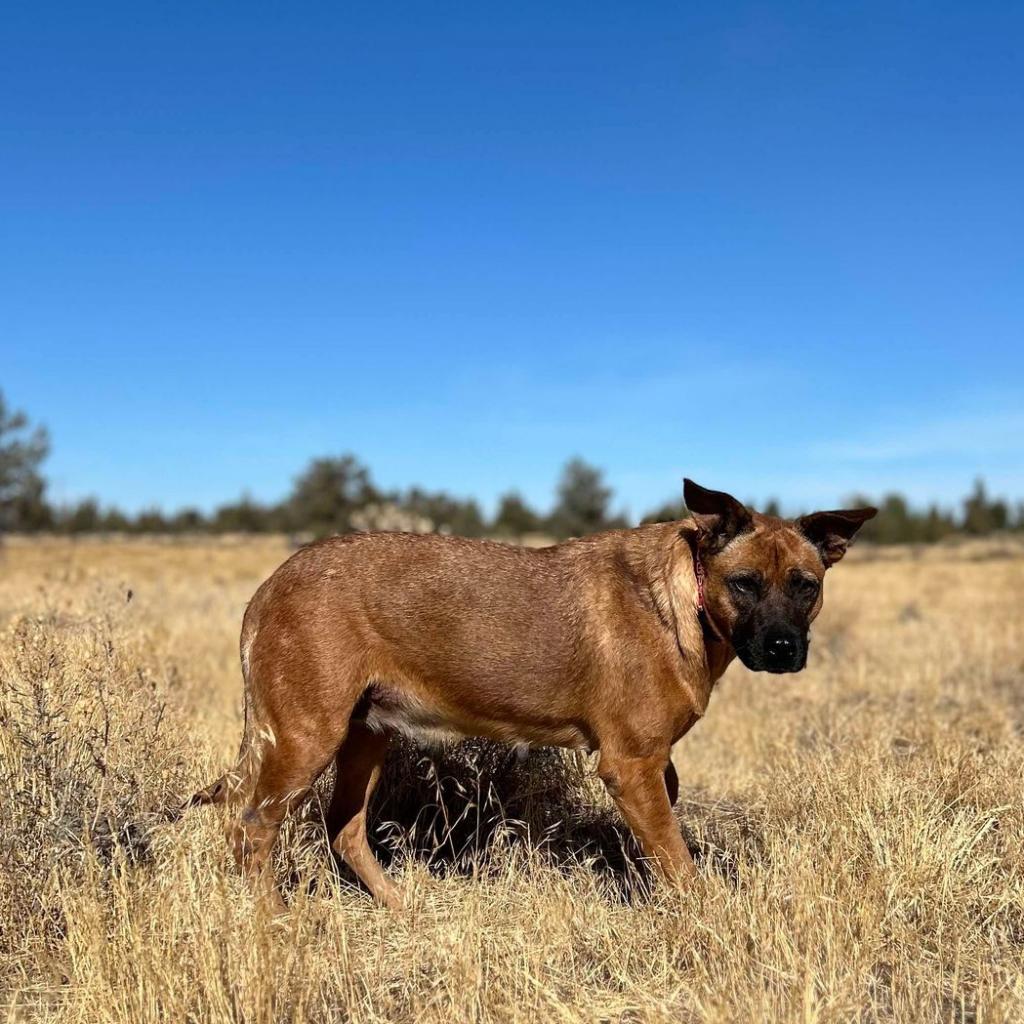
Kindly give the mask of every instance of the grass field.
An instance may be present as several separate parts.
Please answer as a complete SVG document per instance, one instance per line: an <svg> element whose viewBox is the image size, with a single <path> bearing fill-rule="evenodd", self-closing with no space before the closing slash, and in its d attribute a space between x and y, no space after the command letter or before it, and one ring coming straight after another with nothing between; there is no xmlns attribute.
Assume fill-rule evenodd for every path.
<svg viewBox="0 0 1024 1024"><path fill-rule="evenodd" d="M378 908L331 863L314 800L284 833L276 865L292 909L282 922L270 921L233 871L217 811L203 810L169 823L161 813L229 765L238 746L241 710L236 638L245 600L288 551L281 541L9 541L0 555L0 1018L69 1022L304 1021L1019 1021L1024 1019L1024 629L1024 548L994 543L913 552L857 550L831 573L807 671L791 678L754 675L734 665L716 689L707 717L678 748L680 819L700 865L700 883L688 894L648 890L586 762L541 754L526 764L493 749L445 756L434 766L406 750L392 767L379 810L379 835L412 902L402 916Z"/></svg>

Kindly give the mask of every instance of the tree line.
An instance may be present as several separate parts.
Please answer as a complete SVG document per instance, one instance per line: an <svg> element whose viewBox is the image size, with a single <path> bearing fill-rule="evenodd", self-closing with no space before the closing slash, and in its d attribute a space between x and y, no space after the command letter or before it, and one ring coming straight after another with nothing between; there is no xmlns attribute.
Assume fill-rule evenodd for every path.
<svg viewBox="0 0 1024 1024"><path fill-rule="evenodd" d="M500 498L493 516L486 516L477 501L415 486L402 490L379 488L367 467L351 454L313 459L297 477L289 494L279 502L261 503L245 495L208 513L189 507L170 513L155 507L130 514L89 497L67 505L50 503L42 468L51 446L44 427L32 426L24 412L10 410L0 392L0 532L116 533L287 533L310 536L378 529L450 533L470 537L490 536L517 539L534 534L562 539L632 525L625 516L613 510L614 496L600 469L579 458L570 459L562 470L551 511L544 513L532 507L520 493L512 489ZM1004 500L990 498L981 479L956 511L938 507L914 508L899 494L888 494L877 502L860 495L849 498L848 505L878 504L880 514L863 528L863 539L879 543L931 543L956 534L978 536L1024 529L1024 501L1012 507ZM642 522L672 521L688 515L681 499L648 512ZM770 500L762 510L779 515L778 502Z"/></svg>

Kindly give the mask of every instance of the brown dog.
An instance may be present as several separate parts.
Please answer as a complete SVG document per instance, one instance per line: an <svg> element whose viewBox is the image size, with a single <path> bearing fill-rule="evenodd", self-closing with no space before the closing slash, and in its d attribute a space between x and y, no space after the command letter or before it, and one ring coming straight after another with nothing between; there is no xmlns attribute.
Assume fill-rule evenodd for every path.
<svg viewBox="0 0 1024 1024"><path fill-rule="evenodd" d="M684 494L693 519L609 532L538 550L441 536L384 533L338 536L299 550L258 589L244 616L240 654L245 685L245 727L238 766L192 799L198 804L238 799L245 806L233 830L235 855L244 871L260 876L279 901L265 865L285 816L333 760L338 771L326 823L334 848L378 899L395 907L400 895L367 843L366 812L393 732L429 740L471 736L599 751L598 772L646 854L672 883L689 879L695 868L671 810L678 784L670 760L671 747L704 713L714 684L736 654L749 669L794 673L806 665L809 625L822 607L822 577L875 509L815 513L792 522L752 512L728 494L705 490L687 479Z"/></svg>

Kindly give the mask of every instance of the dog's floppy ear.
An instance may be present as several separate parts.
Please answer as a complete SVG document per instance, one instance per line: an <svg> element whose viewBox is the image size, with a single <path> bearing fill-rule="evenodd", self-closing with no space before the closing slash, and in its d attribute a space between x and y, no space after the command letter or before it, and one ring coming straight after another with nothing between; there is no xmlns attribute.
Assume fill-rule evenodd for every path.
<svg viewBox="0 0 1024 1024"><path fill-rule="evenodd" d="M861 526L877 514L877 508L867 507L862 509L822 511L800 517L795 524L798 530L817 547L826 568L838 562L846 552L848 545Z"/></svg>
<svg viewBox="0 0 1024 1024"><path fill-rule="evenodd" d="M684 481L684 500L698 528L701 546L710 554L722 549L736 536L752 528L752 517L750 511L739 501L727 493L705 489L687 477Z"/></svg>

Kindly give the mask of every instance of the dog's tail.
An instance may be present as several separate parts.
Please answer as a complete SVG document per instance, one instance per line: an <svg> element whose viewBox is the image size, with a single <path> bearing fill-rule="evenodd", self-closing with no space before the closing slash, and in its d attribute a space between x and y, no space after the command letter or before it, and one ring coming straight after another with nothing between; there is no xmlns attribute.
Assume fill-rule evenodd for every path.
<svg viewBox="0 0 1024 1024"><path fill-rule="evenodd" d="M253 689L250 670L250 653L256 630L244 622L240 649L244 688L244 728L236 765L206 786L195 793L179 807L174 817L179 817L192 807L219 804L233 804L248 798L255 786L262 757L262 740L273 739L273 733L257 725L256 696Z"/></svg>
<svg viewBox="0 0 1024 1024"><path fill-rule="evenodd" d="M243 762L241 757L238 765L195 793L187 800L182 809L184 811L193 807L233 802L239 791L242 778L239 770Z"/></svg>

